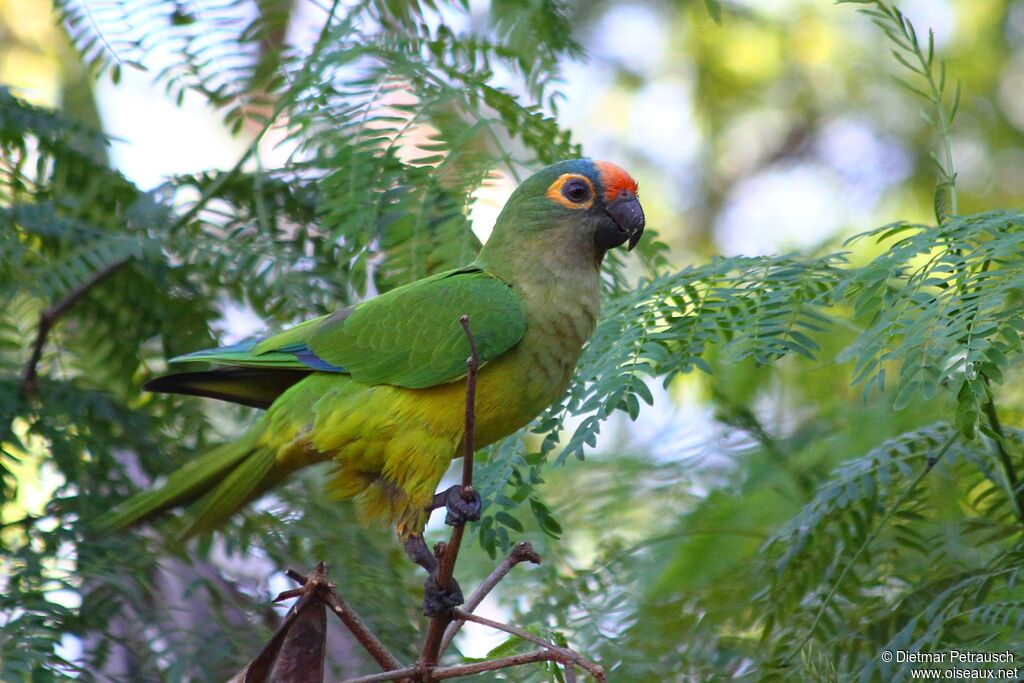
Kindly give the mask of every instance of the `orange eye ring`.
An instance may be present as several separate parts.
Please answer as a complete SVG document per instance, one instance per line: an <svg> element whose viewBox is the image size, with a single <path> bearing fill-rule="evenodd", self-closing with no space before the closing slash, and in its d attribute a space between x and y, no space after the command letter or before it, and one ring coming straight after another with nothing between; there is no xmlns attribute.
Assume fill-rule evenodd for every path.
<svg viewBox="0 0 1024 683"><path fill-rule="evenodd" d="M547 190L546 196L566 208L577 210L582 209L589 209L594 205L595 189L590 179L582 175L571 173L567 173L560 176Z"/></svg>

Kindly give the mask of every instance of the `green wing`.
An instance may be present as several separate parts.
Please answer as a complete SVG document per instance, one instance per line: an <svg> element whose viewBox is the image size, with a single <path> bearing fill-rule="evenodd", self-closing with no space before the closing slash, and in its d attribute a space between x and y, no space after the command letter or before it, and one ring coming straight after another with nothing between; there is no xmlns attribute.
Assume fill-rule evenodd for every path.
<svg viewBox="0 0 1024 683"><path fill-rule="evenodd" d="M476 268L452 271L402 286L348 309L302 323L282 333L228 347L202 351L172 359L172 362L205 361L224 365L277 370L298 370L345 373L366 384L389 384L411 388L434 386L463 376L470 349L459 318L468 314L481 362L493 359L517 343L527 330L520 297L506 283Z"/></svg>
<svg viewBox="0 0 1024 683"><path fill-rule="evenodd" d="M517 343L526 331L526 322L520 298L508 285L483 271L474 269L449 272L395 289L359 305L341 321L326 320L308 339L308 348L319 358L335 366L342 367L357 380L369 384L389 384L412 388L433 386L464 376L470 346L460 322L461 315L468 315L481 362L495 358Z"/></svg>

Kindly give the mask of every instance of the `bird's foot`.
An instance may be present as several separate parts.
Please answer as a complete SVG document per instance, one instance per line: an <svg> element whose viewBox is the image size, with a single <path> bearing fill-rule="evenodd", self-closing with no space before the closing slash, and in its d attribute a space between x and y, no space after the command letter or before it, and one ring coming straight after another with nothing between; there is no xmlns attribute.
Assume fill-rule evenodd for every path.
<svg viewBox="0 0 1024 683"><path fill-rule="evenodd" d="M432 618L446 613L464 603L464 597L460 587L456 580L452 578L447 588L443 588L437 583L436 572L429 575L424 585L423 611L425 616Z"/></svg>
<svg viewBox="0 0 1024 683"><path fill-rule="evenodd" d="M445 524L452 526L462 525L467 522L480 520L482 506L482 500L479 494L471 487L464 488L460 485L455 485L435 495L429 508L431 512L442 507L446 509Z"/></svg>
<svg viewBox="0 0 1024 683"><path fill-rule="evenodd" d="M443 589L437 582L438 561L428 547L422 535L414 534L405 539L403 545L407 555L418 565L424 568L429 574L424 586L423 610L425 615L432 618L443 614L464 603L464 596L458 584L453 577L448 587Z"/></svg>
<svg viewBox="0 0 1024 683"><path fill-rule="evenodd" d="M425 540L421 534L410 534L403 542L404 549L408 557L416 564L423 568L432 575L436 573L438 565L436 557L430 550L427 545Z"/></svg>

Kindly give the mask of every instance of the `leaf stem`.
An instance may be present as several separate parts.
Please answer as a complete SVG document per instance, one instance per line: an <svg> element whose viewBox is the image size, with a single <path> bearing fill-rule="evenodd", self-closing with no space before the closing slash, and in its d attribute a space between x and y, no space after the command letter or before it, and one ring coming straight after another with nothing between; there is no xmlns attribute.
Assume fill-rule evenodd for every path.
<svg viewBox="0 0 1024 683"><path fill-rule="evenodd" d="M983 410L993 434L996 452L1005 474L1009 491L1009 496L1015 506L1018 519L1024 524L1024 490L1021 486L1017 473L1006 447L1006 439L1005 432L1000 422L994 400L990 399L983 404Z"/></svg>
<svg viewBox="0 0 1024 683"><path fill-rule="evenodd" d="M784 662L788 664L799 652L805 648L812 638L827 608L837 593L841 585L865 550L876 540L891 518L903 505L921 482L944 456L959 437L959 432L955 430L934 456L928 458L924 467L894 504L888 508L879 523L858 548L853 556L846 565L822 602L807 632Z"/></svg>

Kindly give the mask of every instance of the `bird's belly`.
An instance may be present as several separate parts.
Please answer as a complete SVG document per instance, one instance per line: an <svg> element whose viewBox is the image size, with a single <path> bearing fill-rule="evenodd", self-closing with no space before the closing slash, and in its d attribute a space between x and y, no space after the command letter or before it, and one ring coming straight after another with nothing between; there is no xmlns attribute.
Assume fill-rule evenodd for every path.
<svg viewBox="0 0 1024 683"><path fill-rule="evenodd" d="M489 445L511 434L527 424L562 394L572 371L572 367L562 368L557 377L540 371L526 354L513 353L487 363L480 369L476 389L474 442L477 448ZM440 386L417 390L406 390L402 401L421 423L429 423L443 432L456 434L460 443L464 429L466 382L464 378ZM457 447L452 456L462 455Z"/></svg>

